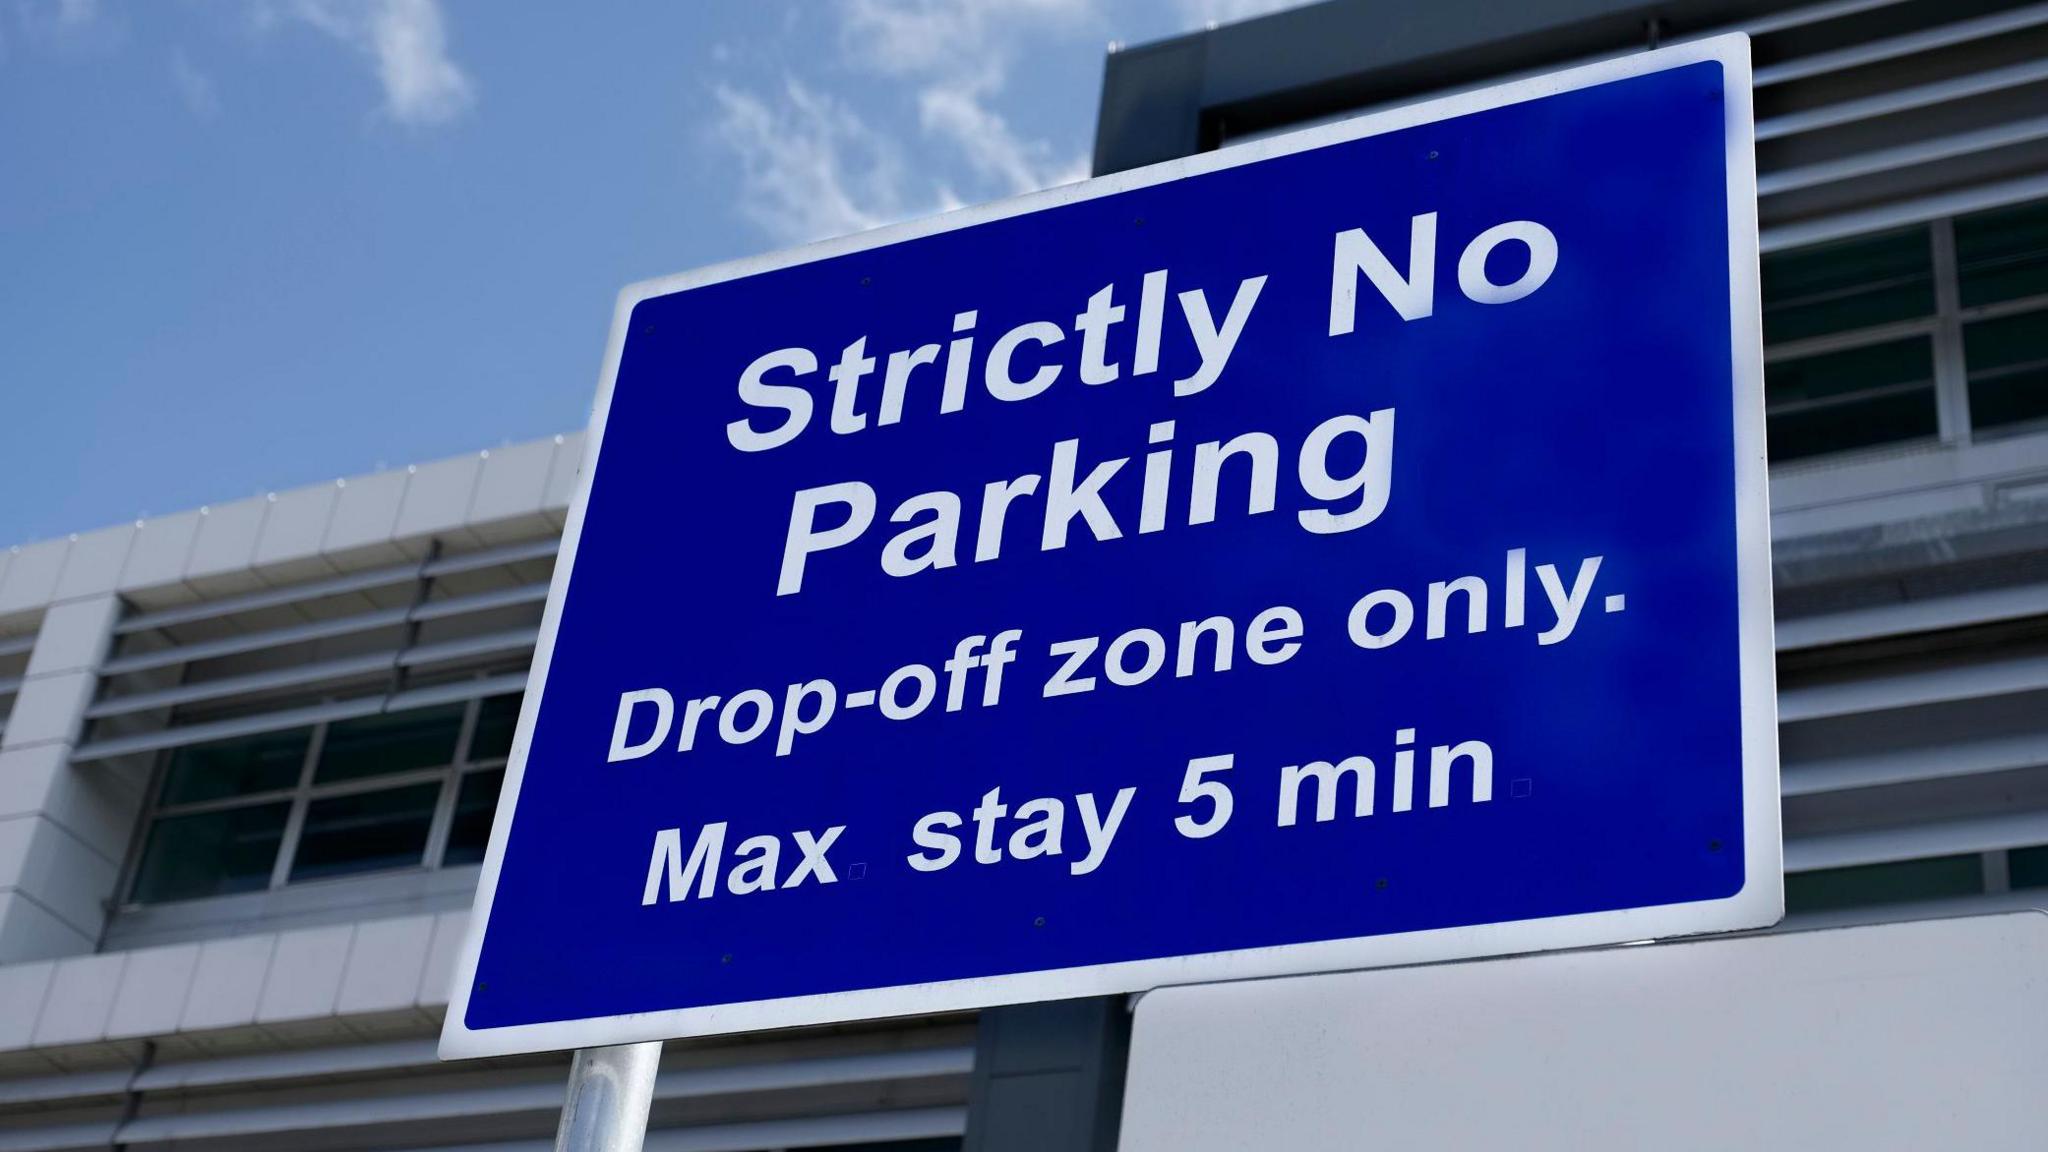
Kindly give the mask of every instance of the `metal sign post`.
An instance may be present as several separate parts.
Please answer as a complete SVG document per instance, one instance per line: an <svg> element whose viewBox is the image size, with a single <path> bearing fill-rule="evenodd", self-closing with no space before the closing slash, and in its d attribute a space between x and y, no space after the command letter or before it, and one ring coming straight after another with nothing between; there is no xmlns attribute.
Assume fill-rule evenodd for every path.
<svg viewBox="0 0 2048 1152"><path fill-rule="evenodd" d="M641 1152L662 1046L658 1041L626 1045L578 1049L575 1053L555 1144L556 1152Z"/></svg>

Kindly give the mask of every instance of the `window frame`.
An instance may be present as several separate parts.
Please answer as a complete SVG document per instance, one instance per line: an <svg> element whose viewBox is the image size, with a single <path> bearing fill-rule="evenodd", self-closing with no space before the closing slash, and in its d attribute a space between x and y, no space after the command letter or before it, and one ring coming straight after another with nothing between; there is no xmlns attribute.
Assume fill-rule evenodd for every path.
<svg viewBox="0 0 2048 1152"><path fill-rule="evenodd" d="M471 758L482 710L494 696L465 700L452 759L447 764L320 783L314 780L331 725L346 721L321 721L312 726L293 787L217 797L195 802L163 804L160 796L176 749L164 750L153 769L130 866L121 883L121 909L156 908L222 898L214 894L155 900L139 899L136 891L149 843L160 819L289 801L290 807L268 881L263 887L227 896L248 896L384 876L434 872L443 869L456 807L464 783L472 776L505 768L508 759L502 755L479 760ZM311 804L330 798L382 791L438 782L439 789L419 863L371 869L340 875L291 880Z"/></svg>
<svg viewBox="0 0 2048 1152"><path fill-rule="evenodd" d="M2043 431L2039 422L2019 427L1975 428L1971 412L1964 328L1974 323L2039 312L2048 324L2048 293L1965 307L1961 302L1961 276L1955 237L1955 222L1959 217L2047 201L2022 201L2014 205L1946 215L1917 223L1927 232L1935 306L1931 315L1770 344L1764 348L1765 366L1915 337L1931 339L1936 423L1935 439L1912 438L1789 458L1771 463L1772 472L1828 465L1927 446L1963 448L1978 442ZM1821 400L1772 405L1766 395L1766 419L1798 409L1874 398L1901 385L1875 387ZM1898 230L1896 224L1775 251L1793 252Z"/></svg>

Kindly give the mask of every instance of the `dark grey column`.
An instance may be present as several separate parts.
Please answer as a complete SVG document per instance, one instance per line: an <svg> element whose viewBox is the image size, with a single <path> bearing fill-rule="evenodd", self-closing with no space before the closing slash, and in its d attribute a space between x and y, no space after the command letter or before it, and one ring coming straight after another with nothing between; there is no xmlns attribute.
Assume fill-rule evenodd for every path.
<svg viewBox="0 0 2048 1152"><path fill-rule="evenodd" d="M1131 1019L1123 996L994 1008L981 1014L964 1147L966 1152L1112 1152L1117 1142Z"/></svg>

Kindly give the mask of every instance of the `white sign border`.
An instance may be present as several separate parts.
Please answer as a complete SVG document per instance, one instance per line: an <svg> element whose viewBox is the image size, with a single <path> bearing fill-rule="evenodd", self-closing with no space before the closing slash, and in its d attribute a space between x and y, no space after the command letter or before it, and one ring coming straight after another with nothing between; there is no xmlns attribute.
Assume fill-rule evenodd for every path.
<svg viewBox="0 0 2048 1152"><path fill-rule="evenodd" d="M1766 926L1783 914L1782 871L1752 101L1749 39L1740 33L1718 36L1453 95L937 216L628 286L618 298L577 485L566 524L468 929L459 959L439 1047L442 1059L518 1054L972 1009L1012 1003L1126 993L1171 985L1382 967L1562 949ZM835 257L1709 60L1724 68L1732 339L1745 888L1716 900L782 998L768 1000L483 1029L468 1028L464 1019L495 897L500 868L598 463L619 362L635 305L649 298Z"/></svg>

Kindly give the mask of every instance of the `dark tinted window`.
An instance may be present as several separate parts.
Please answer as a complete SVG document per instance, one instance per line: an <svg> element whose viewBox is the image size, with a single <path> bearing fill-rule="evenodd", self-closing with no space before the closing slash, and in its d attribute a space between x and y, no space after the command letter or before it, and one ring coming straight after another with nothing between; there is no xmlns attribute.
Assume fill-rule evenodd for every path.
<svg viewBox="0 0 2048 1152"><path fill-rule="evenodd" d="M1767 343L1778 343L1933 315L1935 306L1929 229L1919 225L1913 229L1766 255L1761 263L1765 337Z"/></svg>
<svg viewBox="0 0 2048 1152"><path fill-rule="evenodd" d="M290 802L278 802L161 818L153 824L138 870L133 898L142 902L169 901L258 890L268 886L290 809Z"/></svg>
<svg viewBox="0 0 2048 1152"><path fill-rule="evenodd" d="M1938 432L1931 337L1912 338L1770 363L1765 370L1770 458L1777 461L1933 436Z"/></svg>
<svg viewBox="0 0 2048 1152"><path fill-rule="evenodd" d="M454 811L443 861L446 865L477 863L483 860L504 774L502 769L470 773L463 778Z"/></svg>
<svg viewBox="0 0 2048 1152"><path fill-rule="evenodd" d="M1977 894L1983 890L1981 857L1971 854L1789 874L1786 878L1787 911L1797 912L1890 903L1900 903Z"/></svg>
<svg viewBox="0 0 2048 1152"><path fill-rule="evenodd" d="M329 727L315 773L316 784L445 765L453 761L465 706L457 704L335 722Z"/></svg>
<svg viewBox="0 0 2048 1152"><path fill-rule="evenodd" d="M421 864L441 783L435 782L388 790L323 798L310 802L289 879L296 881Z"/></svg>
<svg viewBox="0 0 2048 1152"><path fill-rule="evenodd" d="M481 702L477 724L468 758L471 763L505 758L509 756L522 699L519 694L489 698Z"/></svg>
<svg viewBox="0 0 2048 1152"><path fill-rule="evenodd" d="M178 749L170 756L159 797L159 804L169 806L293 788L298 782L310 737L310 728L256 735Z"/></svg>
<svg viewBox="0 0 2048 1152"><path fill-rule="evenodd" d="M2048 309L1979 322L1965 326L1964 335L1972 426L1981 429L1994 429L2048 420Z"/></svg>
<svg viewBox="0 0 2048 1152"><path fill-rule="evenodd" d="M2048 201L1959 217L1954 221L1961 303L1965 307L2048 294Z"/></svg>

